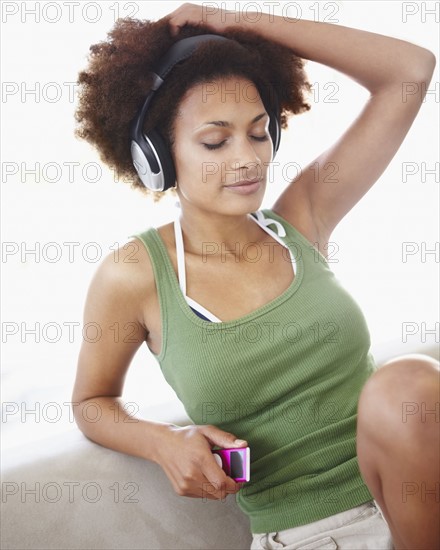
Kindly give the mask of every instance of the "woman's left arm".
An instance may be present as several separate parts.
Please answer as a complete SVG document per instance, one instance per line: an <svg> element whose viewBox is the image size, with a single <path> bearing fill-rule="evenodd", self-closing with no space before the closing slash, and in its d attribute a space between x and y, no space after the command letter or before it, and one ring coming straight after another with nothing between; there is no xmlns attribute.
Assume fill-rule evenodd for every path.
<svg viewBox="0 0 440 550"><path fill-rule="evenodd" d="M336 143L307 165L299 177L285 188L272 209L292 222L300 218L305 201L322 240L326 241L337 224L369 190L387 167L402 143L418 112L432 77L436 59L431 51L408 42L374 33L333 24L303 20L290 21L278 16L264 15L256 24L246 23L249 18L243 19L242 27L257 30L266 39L277 41L293 50L298 56L327 65L347 75L370 91L370 96L362 111ZM338 168L337 174L330 179L326 166ZM333 181L325 182L326 178Z"/></svg>
<svg viewBox="0 0 440 550"><path fill-rule="evenodd" d="M363 109L354 121L338 140L303 169L299 177L289 183L271 209L295 225L301 222L301 228L313 225L308 233L317 235L321 244L327 242L333 230L340 221L367 192L382 174L401 145L419 110L433 74L436 58L431 51L406 41L374 33L329 23L290 19L266 13L243 13L186 3L170 15L170 23L174 34L187 23L203 23L219 34L228 29L236 27L256 32L268 40L281 43L300 57L326 65L345 74L369 90L370 96ZM331 182L324 181L329 174L325 167L338 168Z"/></svg>

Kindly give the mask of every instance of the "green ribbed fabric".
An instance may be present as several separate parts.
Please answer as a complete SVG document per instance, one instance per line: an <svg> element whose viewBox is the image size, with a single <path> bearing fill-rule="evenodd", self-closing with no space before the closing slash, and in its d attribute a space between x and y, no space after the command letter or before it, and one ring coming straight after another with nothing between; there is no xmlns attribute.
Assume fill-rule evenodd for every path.
<svg viewBox="0 0 440 550"><path fill-rule="evenodd" d="M324 257L306 238L284 219L269 209L261 209L263 214L280 222L288 233L282 239L293 253L297 263L297 274L290 286L271 302L236 320L220 323L206 321L195 314L185 300L163 241L154 227L135 235L143 241L151 258L158 292L163 328L163 344L159 355L154 354L166 379L183 404L188 415L195 424L213 424L247 441L251 451L251 478L235 496L238 506L249 518L252 533L278 531L313 522L374 499L360 474L356 453L357 404L361 389L377 367L370 351L370 335L362 311L351 295L341 286ZM290 261L286 249L285 260Z"/></svg>

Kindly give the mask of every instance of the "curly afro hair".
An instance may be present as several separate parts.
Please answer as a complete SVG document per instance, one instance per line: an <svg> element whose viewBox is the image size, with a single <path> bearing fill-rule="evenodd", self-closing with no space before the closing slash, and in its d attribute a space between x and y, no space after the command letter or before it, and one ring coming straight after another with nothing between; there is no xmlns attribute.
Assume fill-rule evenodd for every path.
<svg viewBox="0 0 440 550"><path fill-rule="evenodd" d="M93 144L100 154L101 160L114 170L117 176L157 201L169 192L154 192L145 188L139 179L132 163L129 134L130 123L149 91L153 80L151 72L157 62L177 40L201 34L213 34L209 28L203 24L183 26L177 37L171 34L167 16L155 22L128 18L118 20L107 36L107 40L91 46L87 69L80 72L78 79L79 89L79 104L75 113L75 118L78 124L75 134ZM264 104L274 111L273 94L274 89L278 99L281 128L287 128L289 116L307 111L312 107L305 101L305 94L310 92L311 86L304 71L304 60L295 55L292 50L275 42L264 40L255 32L234 27L224 32L223 36L236 40L239 44L220 41L202 43L190 57L173 67L151 104L145 123L144 132L154 128L159 129L172 154L173 150L173 126L180 102L186 92L195 85L218 78L234 76L245 77L256 85ZM170 188L170 192L175 195L175 188Z"/></svg>

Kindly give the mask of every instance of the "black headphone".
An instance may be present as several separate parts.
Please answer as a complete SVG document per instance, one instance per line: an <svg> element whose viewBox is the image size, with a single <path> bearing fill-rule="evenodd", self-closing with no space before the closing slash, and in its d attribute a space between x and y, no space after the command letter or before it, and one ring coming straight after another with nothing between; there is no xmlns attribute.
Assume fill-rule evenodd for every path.
<svg viewBox="0 0 440 550"><path fill-rule="evenodd" d="M153 75L154 79L150 90L142 106L133 120L130 127L131 153L133 164L142 183L149 189L153 191L165 191L175 185L176 175L171 155L161 134L154 128L145 135L142 130L147 112L155 93L163 83L166 76L175 65L191 56L198 44L212 40L232 40L223 36L211 34L205 34L182 39L174 43L165 55L161 58ZM273 158L279 148L280 138L280 126L278 100L274 97L276 112L266 109L270 119L269 130L274 147Z"/></svg>

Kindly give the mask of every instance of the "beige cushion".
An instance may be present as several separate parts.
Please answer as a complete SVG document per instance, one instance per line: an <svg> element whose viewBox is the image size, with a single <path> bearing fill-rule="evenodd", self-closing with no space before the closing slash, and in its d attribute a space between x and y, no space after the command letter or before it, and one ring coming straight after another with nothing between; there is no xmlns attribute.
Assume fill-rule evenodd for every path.
<svg viewBox="0 0 440 550"><path fill-rule="evenodd" d="M2 547L10 549L38 548L43 549L105 549L122 548L126 549L249 548L251 539L248 518L238 509L234 495L229 495L224 502L183 497L176 494L162 469L155 463L106 449L86 439L79 430L72 430L55 441L47 441L30 462L25 459L26 449L15 450L17 466L13 467L9 456L9 467L3 478L2 531ZM34 494L24 492L37 488L38 503Z"/></svg>

